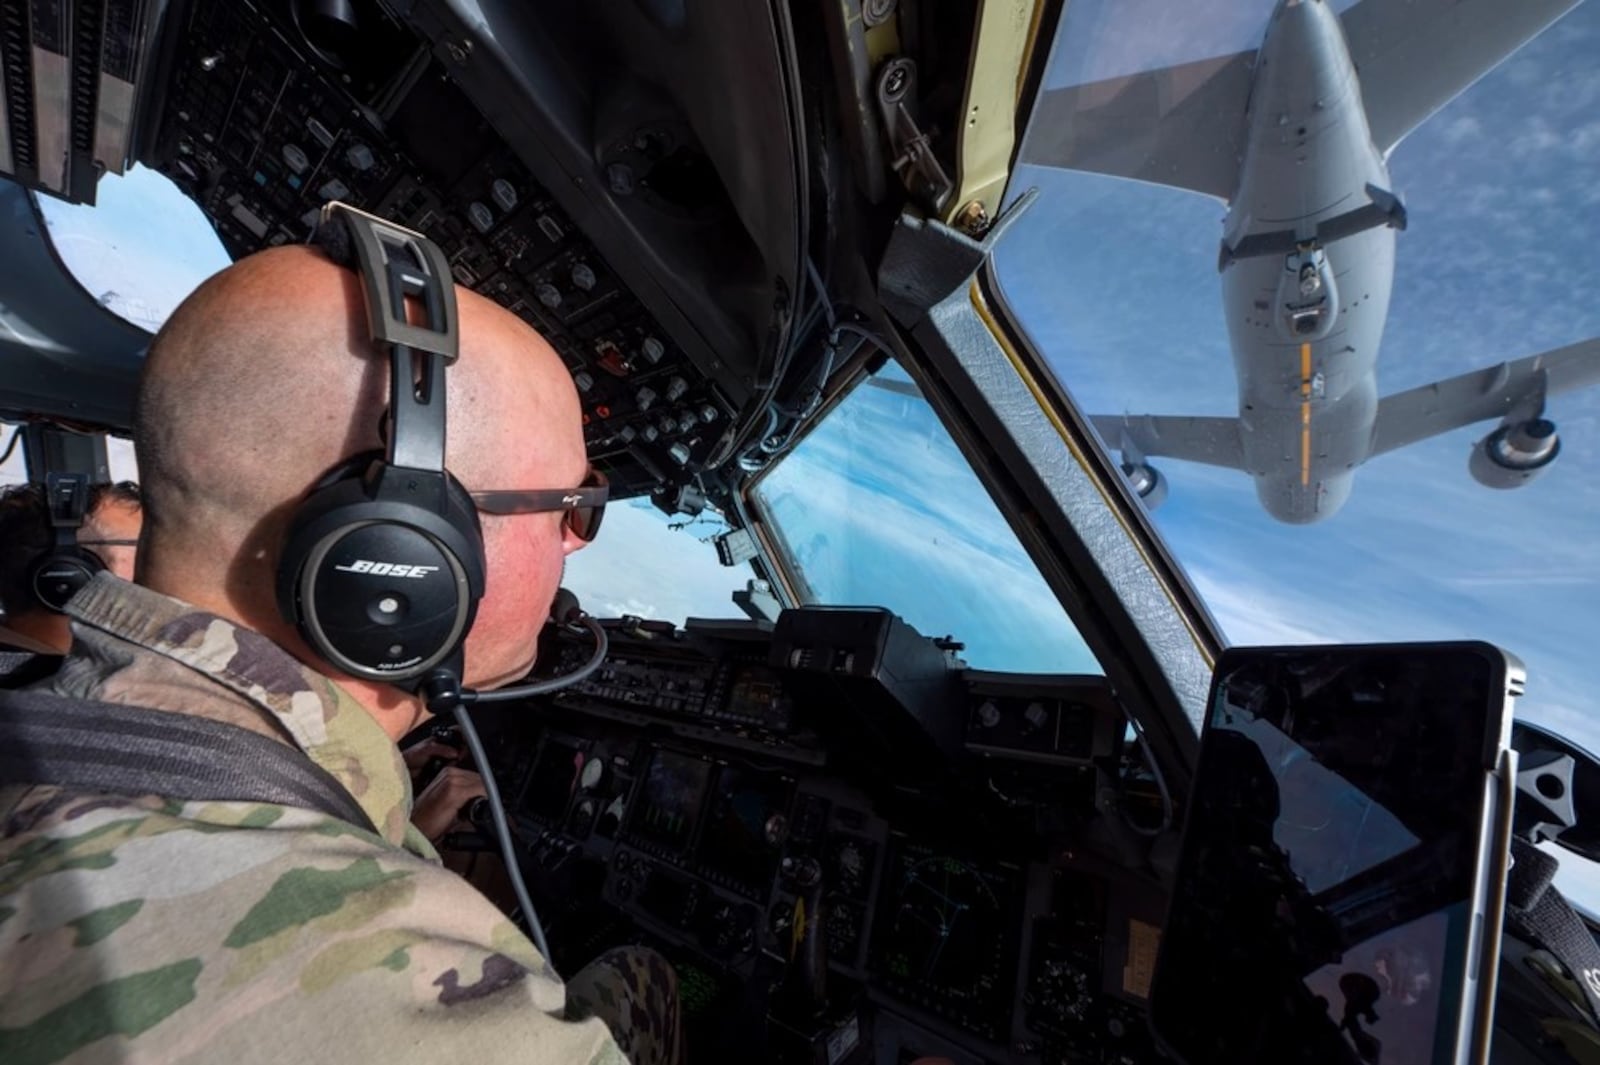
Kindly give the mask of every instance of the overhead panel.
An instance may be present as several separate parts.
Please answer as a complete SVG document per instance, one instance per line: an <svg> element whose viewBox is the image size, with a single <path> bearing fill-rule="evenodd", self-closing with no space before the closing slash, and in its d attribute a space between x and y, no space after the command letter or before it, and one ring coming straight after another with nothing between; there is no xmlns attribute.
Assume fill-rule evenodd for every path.
<svg viewBox="0 0 1600 1065"><path fill-rule="evenodd" d="M159 132L141 159L195 200L234 259L268 247L305 242L324 202L339 200L428 236L446 255L456 282L501 305L541 334L563 361L577 386L589 459L611 481L613 499L640 496L700 469L732 415L732 405L622 280L621 274L486 121L411 32L372 6L358 6L366 36L358 53L329 51L335 38L281 3L235 0L196 7L176 54ZM684 144L684 131L660 123L639 134L640 154L670 156Z"/></svg>
<svg viewBox="0 0 1600 1065"><path fill-rule="evenodd" d="M147 62L153 22L163 6L160 0L30 0L0 7L0 172L35 190L78 203L93 203L100 174L121 174L128 163L139 81Z"/></svg>

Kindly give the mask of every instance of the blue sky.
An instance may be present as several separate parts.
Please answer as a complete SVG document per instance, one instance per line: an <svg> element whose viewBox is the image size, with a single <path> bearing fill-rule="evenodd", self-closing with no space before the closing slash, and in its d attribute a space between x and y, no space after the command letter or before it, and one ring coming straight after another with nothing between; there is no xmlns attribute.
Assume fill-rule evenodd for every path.
<svg viewBox="0 0 1600 1065"><path fill-rule="evenodd" d="M1493 426L1464 430L1376 460L1358 470L1351 502L1329 521L1308 527L1281 526L1261 511L1248 476L1169 460L1160 463L1172 492L1155 519L1234 643L1488 638L1523 657L1531 677L1520 711L1600 750L1600 724L1586 667L1600 629L1600 553L1593 544L1600 511L1600 393L1558 397L1548 409L1563 434L1562 456L1544 478L1516 492L1495 492L1476 485L1465 469L1471 444ZM1410 228L1399 236L1395 287L1378 369L1380 392L1388 393L1599 335L1600 174L1600 4L1583 5L1411 134L1390 157L1393 178L1410 211ZM1223 206L1189 192L1028 166L1012 184L1043 193L1030 216L1008 234L997 256L1003 285L1029 332L1080 404L1092 413L1236 414L1236 393L1215 265ZM1071 84L1074 70L1100 77L1247 48L1258 36L1271 2L1193 4L1182 32L1139 13L1149 2L1083 3L1068 9L1067 41L1049 80Z"/></svg>
<svg viewBox="0 0 1600 1065"><path fill-rule="evenodd" d="M1101 673L1101 668L926 400L863 384L817 425L759 486L756 498L785 537L818 601L840 605L887 606L928 637L950 635L966 646L961 655L973 667L1024 672ZM891 362L876 377L909 384L907 374Z"/></svg>
<svg viewBox="0 0 1600 1065"><path fill-rule="evenodd" d="M230 260L197 206L160 174L135 165L124 177L108 176L99 183L95 207L74 205L43 197L40 204L56 249L87 291L140 327L153 330L201 280L227 265Z"/></svg>

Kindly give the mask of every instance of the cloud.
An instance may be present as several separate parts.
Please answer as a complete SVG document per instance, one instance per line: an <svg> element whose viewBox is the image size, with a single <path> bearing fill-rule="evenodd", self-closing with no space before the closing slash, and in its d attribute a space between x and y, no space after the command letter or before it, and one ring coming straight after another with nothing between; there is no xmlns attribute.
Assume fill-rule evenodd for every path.
<svg viewBox="0 0 1600 1065"><path fill-rule="evenodd" d="M1550 125L1549 121L1541 116L1536 116L1531 119L1526 128L1511 141L1507 147L1511 154L1524 157L1530 154L1547 152L1565 147L1567 142L1565 137Z"/></svg>
<svg viewBox="0 0 1600 1065"><path fill-rule="evenodd" d="M1476 116L1470 115L1463 115L1443 124L1441 135L1446 142L1453 144L1460 144L1467 141L1475 140L1482 136L1482 124Z"/></svg>

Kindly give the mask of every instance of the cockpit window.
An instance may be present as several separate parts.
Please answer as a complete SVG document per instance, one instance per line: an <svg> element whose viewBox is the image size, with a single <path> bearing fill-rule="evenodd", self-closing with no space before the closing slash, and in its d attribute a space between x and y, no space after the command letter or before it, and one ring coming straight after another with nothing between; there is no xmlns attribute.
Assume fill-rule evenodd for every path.
<svg viewBox="0 0 1600 1065"><path fill-rule="evenodd" d="M1100 674L1099 665L950 436L904 371L892 362L864 380L763 477L752 495L808 603L887 606L927 636L952 636L966 647L961 656L977 669Z"/></svg>
<svg viewBox="0 0 1600 1065"><path fill-rule="evenodd" d="M645 498L610 503L600 535L588 547L568 557L563 584L577 596L585 610L596 617L636 616L682 623L688 618L733 618L746 616L731 596L745 589L754 575L748 562L728 568L720 563L712 538L728 528L710 508L697 517L667 516Z"/></svg>
<svg viewBox="0 0 1600 1065"><path fill-rule="evenodd" d="M1010 310L1122 466L1233 643L1489 639L1522 657L1530 675L1518 712L1597 750L1600 727L1588 669L1600 623L1600 340L1600 185L1599 67L1600 5L1581 4L1552 24L1528 8L1485 45L1411 14L1455 11L1450 5L1206 0L1154 17L1151 4L1088 0L1068 4L1007 197L1037 188L1040 197L998 244L996 273Z"/></svg>
<svg viewBox="0 0 1600 1065"><path fill-rule="evenodd" d="M75 205L48 196L37 199L54 249L81 286L102 305L138 327L155 333L174 308L202 281L231 262L202 211L160 173L135 165L123 176L107 174L98 183L97 206Z"/></svg>

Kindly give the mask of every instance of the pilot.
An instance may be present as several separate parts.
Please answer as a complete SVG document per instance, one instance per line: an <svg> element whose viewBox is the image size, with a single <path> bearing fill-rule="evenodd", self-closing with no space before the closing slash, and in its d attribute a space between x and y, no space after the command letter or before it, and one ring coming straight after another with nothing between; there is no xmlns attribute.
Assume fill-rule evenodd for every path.
<svg viewBox="0 0 1600 1065"><path fill-rule="evenodd" d="M37 598L32 578L36 564L48 555L55 542L42 484L29 484L0 488L0 605L6 610L0 622L0 650L50 655L63 655L72 642L68 616ZM140 492L134 482L95 485L90 491L84 523L75 536L77 545L96 557L110 572L127 581L133 578L135 552L142 519Z"/></svg>
<svg viewBox="0 0 1600 1065"><path fill-rule="evenodd" d="M0 1058L45 1062L82 1058L248 1062L292 1060L660 1063L680 1054L676 978L662 957L637 947L611 951L563 983L501 911L439 863L435 851L408 822L412 791L396 742L428 716L417 698L395 687L344 676L313 652L275 605L275 569L292 512L328 469L381 445L389 361L372 350L358 276L304 246L264 250L211 277L179 306L150 346L139 388L134 441L144 487L145 523L135 584L98 576L69 604L78 637L60 669L40 690L229 722L301 750L352 793L383 838L309 810L262 804L113 798L14 783L0 788ZM470 491L578 486L588 471L576 391L560 359L537 332L492 302L459 288L460 357L448 373L448 467ZM482 689L505 685L527 674L568 554L582 546L565 512L481 516L487 571L484 597L465 645L465 684Z"/></svg>

